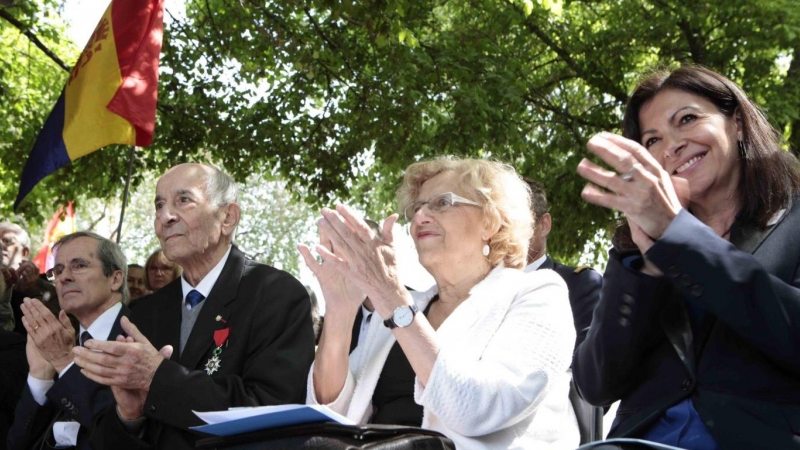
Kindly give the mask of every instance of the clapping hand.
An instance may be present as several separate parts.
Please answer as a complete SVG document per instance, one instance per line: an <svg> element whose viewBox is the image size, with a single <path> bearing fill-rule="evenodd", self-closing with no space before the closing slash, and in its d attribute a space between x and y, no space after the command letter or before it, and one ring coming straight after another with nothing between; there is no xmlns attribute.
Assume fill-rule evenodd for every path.
<svg viewBox="0 0 800 450"><path fill-rule="evenodd" d="M159 352L127 317L122 317L120 323L128 338L120 336L114 341L89 340L84 344L85 348L77 347L73 349L76 364L82 368L82 373L88 378L100 384L111 386L117 402L120 415L126 419L134 419L142 416L142 409L154 375L160 364L172 355L172 346L165 346Z"/></svg>
<svg viewBox="0 0 800 450"><path fill-rule="evenodd" d="M20 307L23 314L22 322L29 336L29 341L33 341L38 354L59 372L73 361L71 350L75 345L76 333L66 313L62 310L57 318L37 299L25 298Z"/></svg>
<svg viewBox="0 0 800 450"><path fill-rule="evenodd" d="M578 166L578 173L589 182L583 190L582 197L588 202L624 213L630 225L632 238L643 254L660 238L673 219L688 202L688 183L684 179L670 176L644 147L634 141L609 133L601 133L592 137L587 145L588 149L616 171L610 171L584 158Z"/></svg>

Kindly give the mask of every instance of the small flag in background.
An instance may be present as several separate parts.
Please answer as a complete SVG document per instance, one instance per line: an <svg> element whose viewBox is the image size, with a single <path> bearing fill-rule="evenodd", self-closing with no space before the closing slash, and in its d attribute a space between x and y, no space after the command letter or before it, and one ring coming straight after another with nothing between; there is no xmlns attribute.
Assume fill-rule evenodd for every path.
<svg viewBox="0 0 800 450"><path fill-rule="evenodd" d="M163 0L112 0L70 74L68 81L38 137L30 154L22 174L18 196L14 205L15 209L38 182L59 168L83 156L110 144L123 144L146 146L152 142L154 130L158 82L158 66L163 34Z"/></svg>
<svg viewBox="0 0 800 450"><path fill-rule="evenodd" d="M54 265L54 260L52 250L52 245L65 235L76 232L75 217L73 202L70 201L66 208L62 206L54 215L48 225L45 234L45 239L39 251L32 261L38 268L40 273L44 273Z"/></svg>

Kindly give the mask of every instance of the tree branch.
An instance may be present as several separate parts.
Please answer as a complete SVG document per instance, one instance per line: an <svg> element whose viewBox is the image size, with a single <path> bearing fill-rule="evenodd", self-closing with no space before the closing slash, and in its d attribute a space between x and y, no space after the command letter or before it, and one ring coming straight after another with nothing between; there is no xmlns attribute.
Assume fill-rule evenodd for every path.
<svg viewBox="0 0 800 450"><path fill-rule="evenodd" d="M609 80L598 80L598 76L590 76L587 72L571 55L569 51L561 47L549 36L544 31L538 24L534 23L532 16L523 21L526 29L542 41L548 47L579 77L589 84L601 89L613 97L619 102L623 104L627 101L627 94L621 91ZM512 6L519 10L519 8L514 5Z"/></svg>
<svg viewBox="0 0 800 450"><path fill-rule="evenodd" d="M8 13L8 12L0 8L0 17L1 17L10 23L19 30L23 34L35 45L47 55L54 62L67 72L71 72L71 68L64 63L57 55L50 50L40 41L36 35L31 32L29 28Z"/></svg>

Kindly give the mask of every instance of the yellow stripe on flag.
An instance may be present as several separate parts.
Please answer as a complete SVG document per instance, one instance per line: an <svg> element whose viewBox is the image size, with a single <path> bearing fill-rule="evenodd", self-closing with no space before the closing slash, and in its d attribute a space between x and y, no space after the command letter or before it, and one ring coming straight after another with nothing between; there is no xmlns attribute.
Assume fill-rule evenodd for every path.
<svg viewBox="0 0 800 450"><path fill-rule="evenodd" d="M135 129L128 121L108 110L107 106L116 93L122 83L115 42L111 17L111 6L110 4L73 69L65 90L65 120L63 137L69 157L72 161L109 144L118 143L134 145L136 141Z"/></svg>

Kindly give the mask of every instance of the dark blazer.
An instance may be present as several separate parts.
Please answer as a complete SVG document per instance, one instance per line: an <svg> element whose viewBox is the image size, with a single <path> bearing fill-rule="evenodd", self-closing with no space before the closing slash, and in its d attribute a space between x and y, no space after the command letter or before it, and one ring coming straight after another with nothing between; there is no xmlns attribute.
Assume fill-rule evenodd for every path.
<svg viewBox="0 0 800 450"><path fill-rule="evenodd" d="M650 277L623 264L620 252L611 250L600 303L596 309L588 336L578 349L573 364L574 378L584 398L596 405L606 405L622 399L609 437L639 437L670 407L689 396L716 441L725 449L800 449L800 207L797 202L777 223L763 232L754 227L734 226L730 244L687 212L682 210L646 255L666 275L662 278ZM689 314L697 310L706 312L692 330Z"/></svg>
<svg viewBox="0 0 800 450"><path fill-rule="evenodd" d="M544 269L551 269L557 272L566 282L569 292L569 300L571 305L576 335L575 349L585 339L592 321L593 312L600 299L603 281L602 276L592 269L584 266L577 268L564 265L553 260L548 256L539 268Z"/></svg>
<svg viewBox="0 0 800 450"><path fill-rule="evenodd" d="M140 436L134 436L124 429L113 407L103 416L92 438L93 448L121 450L126 448L193 449L199 436L186 428L204 424L191 412L224 410L233 407L270 405L305 402L307 375L314 356L314 339L308 294L304 286L290 274L245 258L244 254L234 246L195 323L183 352L178 354L183 294L179 278L152 295L139 299L130 318L157 349L169 344L175 349L171 359L162 363L155 373L144 408L147 420ZM229 337L221 352L219 369L209 376L204 370L215 349L214 331L229 328Z"/></svg>
<svg viewBox="0 0 800 450"><path fill-rule="evenodd" d="M95 419L107 410L113 403L113 396L109 387L97 383L85 377L77 365L73 365L55 383L46 394L48 402L40 406L33 397L26 381L21 397L16 409L14 422L10 429L7 442L9 450L53 448L55 443L52 433L52 425L58 421L76 421L80 423L77 449L88 450L90 432L94 427ZM121 317L129 315L130 311L123 305L111 329L108 340L114 340L119 335L124 333L120 324Z"/></svg>

